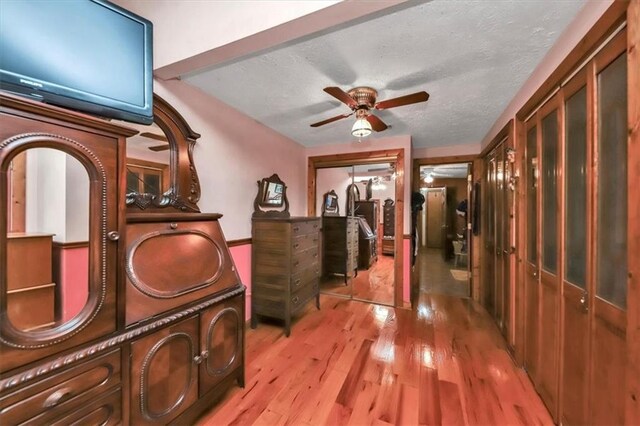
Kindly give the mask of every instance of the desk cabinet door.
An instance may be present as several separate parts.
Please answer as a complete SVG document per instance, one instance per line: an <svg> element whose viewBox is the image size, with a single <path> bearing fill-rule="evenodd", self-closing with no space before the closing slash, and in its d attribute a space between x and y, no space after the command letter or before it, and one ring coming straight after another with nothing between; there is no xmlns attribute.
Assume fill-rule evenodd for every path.
<svg viewBox="0 0 640 426"><path fill-rule="evenodd" d="M131 423L136 425L147 424L164 424L171 421L197 400L197 370L196 358L198 347L198 317L195 316L165 328L132 343L131 350Z"/></svg>

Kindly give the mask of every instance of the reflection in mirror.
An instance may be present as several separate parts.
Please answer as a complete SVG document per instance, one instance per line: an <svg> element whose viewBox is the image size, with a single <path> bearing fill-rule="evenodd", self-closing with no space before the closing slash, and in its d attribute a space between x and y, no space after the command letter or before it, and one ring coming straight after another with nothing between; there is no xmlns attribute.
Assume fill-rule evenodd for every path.
<svg viewBox="0 0 640 426"><path fill-rule="evenodd" d="M78 159L62 151L48 148L31 148L17 155L10 163L8 181L9 207L7 219L8 234L6 251L7 261L7 317L15 328L22 331L41 330L56 327L70 320L80 312L88 300L89 276L89 204L90 184L88 172Z"/></svg>
<svg viewBox="0 0 640 426"><path fill-rule="evenodd" d="M394 299L394 250L383 251L383 226L385 218L383 212L383 206L386 199L395 200L395 169L391 163L381 163L355 166L353 172L355 193L367 195L354 200L354 214L358 219L358 275L352 279L353 299L368 301L380 304L393 305ZM393 237L389 242L393 245Z"/></svg>
<svg viewBox="0 0 640 426"><path fill-rule="evenodd" d="M276 207L279 207L283 205L283 194L284 184L275 182L264 181L263 186L263 195L262 204L269 205Z"/></svg>
<svg viewBox="0 0 640 426"><path fill-rule="evenodd" d="M151 194L158 197L168 191L170 186L169 170L170 158L170 146L167 138L162 130L155 123L144 128L138 135L127 139L127 193Z"/></svg>

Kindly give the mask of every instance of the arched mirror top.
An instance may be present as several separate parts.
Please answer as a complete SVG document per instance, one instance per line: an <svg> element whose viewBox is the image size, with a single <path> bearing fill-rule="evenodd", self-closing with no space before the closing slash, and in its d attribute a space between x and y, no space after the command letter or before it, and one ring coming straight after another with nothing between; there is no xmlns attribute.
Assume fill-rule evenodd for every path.
<svg viewBox="0 0 640 426"><path fill-rule="evenodd" d="M129 211L158 211L168 209L173 209L183 212L200 212L197 203L200 197L200 184L193 160L193 148L200 135L193 130L181 115L167 102L154 93L154 122L152 126L138 127L141 133L127 140L127 180L126 203Z"/></svg>

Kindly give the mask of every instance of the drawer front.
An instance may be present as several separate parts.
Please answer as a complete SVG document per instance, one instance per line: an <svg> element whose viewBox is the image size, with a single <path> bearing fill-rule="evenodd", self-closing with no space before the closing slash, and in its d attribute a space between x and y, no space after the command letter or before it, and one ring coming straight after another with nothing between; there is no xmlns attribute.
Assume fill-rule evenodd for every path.
<svg viewBox="0 0 640 426"><path fill-rule="evenodd" d="M291 293L295 293L305 286L318 282L320 274L320 268L319 263L315 263L306 269L296 274L291 277Z"/></svg>
<svg viewBox="0 0 640 426"><path fill-rule="evenodd" d="M292 266L291 271L292 275L294 275L301 272L319 261L318 250L317 246L310 249L295 254L292 258Z"/></svg>
<svg viewBox="0 0 640 426"><path fill-rule="evenodd" d="M302 252L311 248L318 248L319 237L319 233L312 233L293 238L291 243L292 253Z"/></svg>
<svg viewBox="0 0 640 426"><path fill-rule="evenodd" d="M315 218L307 221L293 222L291 225L292 236L294 237L302 235L318 233L320 229L320 218L315 219Z"/></svg>
<svg viewBox="0 0 640 426"><path fill-rule="evenodd" d="M122 390L118 388L110 392L94 401L84 405L56 419L50 423L53 426L76 426L91 425L110 426L122 423L122 408L121 404L122 398Z"/></svg>
<svg viewBox="0 0 640 426"><path fill-rule="evenodd" d="M291 311L293 312L298 310L305 306L308 301L318 294L319 288L319 284L320 283L316 282L311 285L308 285L302 288L296 293L292 295L290 301L291 305Z"/></svg>
<svg viewBox="0 0 640 426"><path fill-rule="evenodd" d="M8 395L0 401L0 424L19 424L29 421L37 423L47 422L62 413L82 405L96 396L121 382L120 365L120 348L114 351L46 379Z"/></svg>
<svg viewBox="0 0 640 426"><path fill-rule="evenodd" d="M126 279L126 323L131 324L174 308L235 286L241 284L233 267L233 263L218 222L214 220L206 221L154 223L138 223L128 224L126 240L128 244L125 261Z"/></svg>

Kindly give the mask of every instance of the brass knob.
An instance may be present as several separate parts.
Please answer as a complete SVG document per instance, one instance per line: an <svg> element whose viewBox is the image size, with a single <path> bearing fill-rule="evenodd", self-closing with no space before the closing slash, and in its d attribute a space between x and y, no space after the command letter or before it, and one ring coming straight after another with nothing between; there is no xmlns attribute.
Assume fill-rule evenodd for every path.
<svg viewBox="0 0 640 426"><path fill-rule="evenodd" d="M207 350L203 350L205 351L202 351L200 356L201 356L203 360L208 358L209 354L209 351Z"/></svg>
<svg viewBox="0 0 640 426"><path fill-rule="evenodd" d="M202 360L203 360L202 356L198 355L196 355L193 360L195 364L201 364Z"/></svg>
<svg viewBox="0 0 640 426"><path fill-rule="evenodd" d="M174 230L177 229L178 225L177 223L173 222L169 224L170 228L170 229Z"/></svg>
<svg viewBox="0 0 640 426"><path fill-rule="evenodd" d="M108 239L112 241L118 241L120 236L118 231L111 231L107 233L107 235Z"/></svg>

